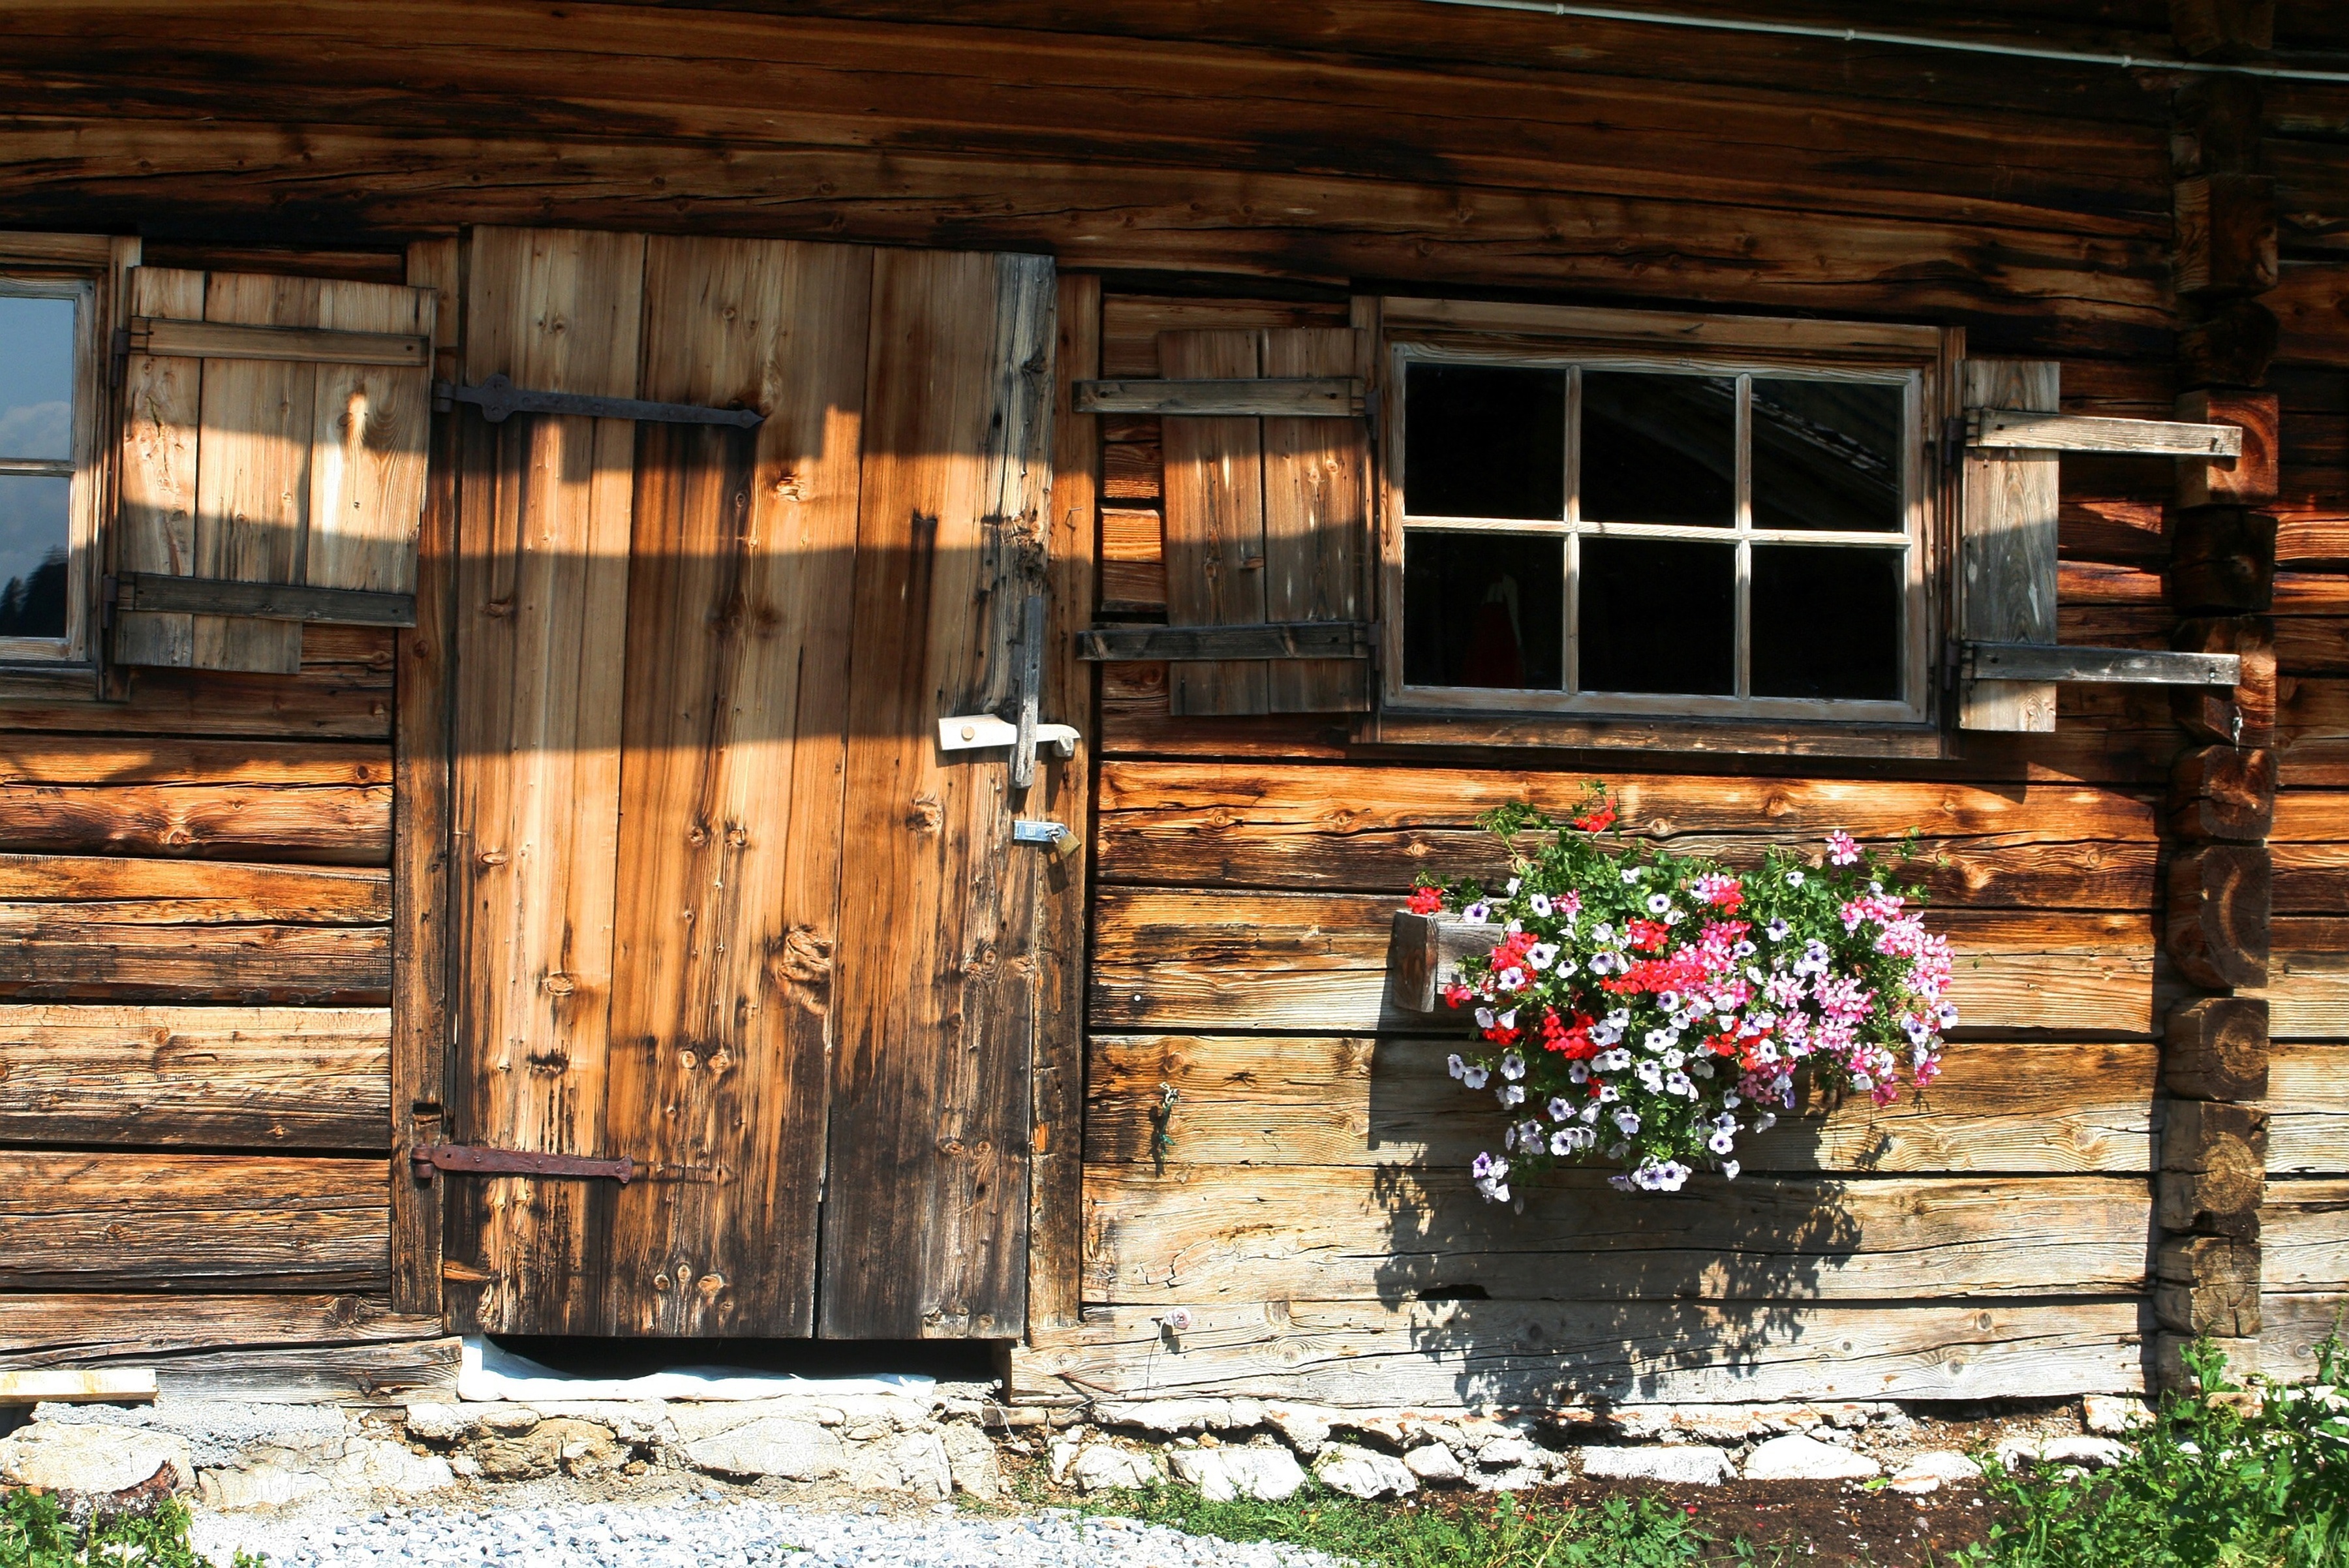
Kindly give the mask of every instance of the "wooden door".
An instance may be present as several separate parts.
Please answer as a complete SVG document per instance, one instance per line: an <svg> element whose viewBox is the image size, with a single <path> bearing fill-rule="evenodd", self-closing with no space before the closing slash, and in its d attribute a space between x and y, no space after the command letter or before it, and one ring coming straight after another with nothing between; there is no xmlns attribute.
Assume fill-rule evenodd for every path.
<svg viewBox="0 0 2349 1568"><path fill-rule="evenodd" d="M1028 1073L1033 1024L1035 852L1011 846L1009 767L1002 753L939 755L936 720L999 706L1012 691L1019 607L1040 571L1052 331L1050 264L1033 258L535 231L476 230L470 256L464 379L502 372L527 388L761 410L756 430L551 415L469 421L460 497L453 864L461 897L451 1141L481 1147L631 1157L637 1179L446 1176L450 1319L491 1332L593 1334L887 1336L1017 1333L1024 1303Z"/></svg>

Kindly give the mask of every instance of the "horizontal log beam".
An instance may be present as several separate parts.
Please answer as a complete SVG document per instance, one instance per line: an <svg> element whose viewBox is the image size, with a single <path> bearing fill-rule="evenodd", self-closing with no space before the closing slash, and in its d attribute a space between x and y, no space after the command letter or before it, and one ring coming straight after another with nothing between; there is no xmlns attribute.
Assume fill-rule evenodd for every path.
<svg viewBox="0 0 2349 1568"><path fill-rule="evenodd" d="M2233 687L2240 680L2240 662L2235 655L2104 648L2084 648L2033 644L1970 641L1962 644L1967 678L1980 680L2083 682Z"/></svg>
<svg viewBox="0 0 2349 1568"><path fill-rule="evenodd" d="M91 1006L0 1004L0 1143L382 1150L389 1147L388 1012L380 1009L337 1010Z"/></svg>
<svg viewBox="0 0 2349 1568"><path fill-rule="evenodd" d="M1077 633L1078 658L1089 661L1190 661L1232 659L1363 659L1369 657L1369 625L1361 621L1268 623L1257 625L1178 627L1141 626L1092 628Z"/></svg>
<svg viewBox="0 0 2349 1568"><path fill-rule="evenodd" d="M127 329L126 346L130 352L150 356L372 365L417 368L429 365L431 348L429 336L347 331L312 327L229 324L183 319L131 317Z"/></svg>
<svg viewBox="0 0 2349 1568"><path fill-rule="evenodd" d="M411 628L416 623L415 595L141 573L132 573L119 578L117 607L122 611L221 615L276 620Z"/></svg>
<svg viewBox="0 0 2349 1568"><path fill-rule="evenodd" d="M2235 457L2242 452L2242 430L2230 425L2078 416L1984 408L1968 415L1968 445L1984 448L2188 457Z"/></svg>
<svg viewBox="0 0 2349 1568"><path fill-rule="evenodd" d="M1464 1047L1464 1022L1447 1033L1412 1037L1277 1035L1100 1035L1090 1041L1085 1076L1084 1158L1093 1164L1155 1167L1161 1155L1198 1165L1398 1168L1464 1167L1494 1143L1495 1106L1449 1077L1446 1057ZM2158 1051L2150 1042L2051 1043L2008 1039L1969 1043L1950 1052L1932 1092L1878 1107L1866 1096L1810 1096L1770 1134L1746 1139L1738 1152L1748 1174L2147 1174L2152 1170ZM1164 1085L1177 1091L1172 1116L1163 1116Z"/></svg>
<svg viewBox="0 0 2349 1568"><path fill-rule="evenodd" d="M330 1159L148 1153L53 1153L0 1150L0 1231L8 1241L0 1256L0 1290L202 1289L384 1290L388 1282L389 1175L382 1158Z"/></svg>
<svg viewBox="0 0 2349 1568"><path fill-rule="evenodd" d="M76 1293L0 1293L0 1367L12 1369L96 1364L129 1358L165 1356L191 1350L367 1344L432 1339L442 1334L440 1317L397 1314L382 1295L299 1293L211 1294Z"/></svg>
<svg viewBox="0 0 2349 1568"><path fill-rule="evenodd" d="M1468 1301L1387 1303L1286 1303L1195 1309L1191 1328L1169 1336L1156 1306L1089 1308L1080 1327L1046 1333L1011 1353L1011 1397L1249 1397L1361 1407L1523 1405L1555 1407L1584 1401L1720 1403L1859 1398L1969 1399L2144 1392L2141 1305L2135 1300L2036 1305L1719 1305L1700 1302L1536 1304Z"/></svg>
<svg viewBox="0 0 2349 1568"><path fill-rule="evenodd" d="M1073 409L1076 413L1222 417L1360 418L1365 410L1364 383L1353 378L1264 378L1241 379L1157 379L1078 380L1072 387Z"/></svg>
<svg viewBox="0 0 2349 1568"><path fill-rule="evenodd" d="M1466 1291L1480 1300L1737 1301L1897 1300L2116 1295L2145 1288L2152 1198L2138 1178L1880 1178L1859 1180L1699 1176L1702 1203L1659 1204L1610 1188L1605 1169L1572 1169L1511 1182L1523 1205L1487 1203L1464 1165L1443 1168L1088 1165L1083 1296L1088 1303L1216 1304L1259 1302L1426 1299Z"/></svg>

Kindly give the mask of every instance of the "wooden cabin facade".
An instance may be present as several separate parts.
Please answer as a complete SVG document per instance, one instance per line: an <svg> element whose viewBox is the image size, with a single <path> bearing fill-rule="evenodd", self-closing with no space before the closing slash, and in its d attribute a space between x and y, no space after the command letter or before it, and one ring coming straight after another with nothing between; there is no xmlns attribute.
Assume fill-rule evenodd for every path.
<svg viewBox="0 0 2349 1568"><path fill-rule="evenodd" d="M1882 16L1857 0L1687 0L1648 20L1420 0L243 5L56 0L0 18L0 1366L138 1364L206 1388L285 1383L390 1395L446 1380L454 1334L994 1343L1017 1400L1250 1396L1350 1406L1989 1398L2146 1390L2197 1333L2280 1375L2302 1370L2348 1292L2349 645L2349 23L2316 0L2007 0ZM1445 1076L1459 1026L1407 1005L1396 909L1416 877L1489 870L1478 813L1513 799L1561 805L1598 776L1637 832L1736 858L1842 827L1879 846L1919 833L1965 1018L1940 1086L1886 1111L1816 1107L1756 1142L1744 1179L1657 1199L1560 1176L1516 1212L1480 1201L1464 1169L1490 1115ZM1651 509L1610 534L1606 490Z"/></svg>

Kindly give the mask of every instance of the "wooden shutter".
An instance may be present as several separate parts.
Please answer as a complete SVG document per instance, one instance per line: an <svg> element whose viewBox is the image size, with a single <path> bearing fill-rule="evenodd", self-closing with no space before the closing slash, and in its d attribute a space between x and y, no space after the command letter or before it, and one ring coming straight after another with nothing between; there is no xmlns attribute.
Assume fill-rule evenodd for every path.
<svg viewBox="0 0 2349 1568"><path fill-rule="evenodd" d="M115 559L120 608L110 650L116 663L285 673L298 671L304 620L410 625L430 413L430 347L436 296L430 289L336 280L141 267L130 272L123 376L123 457Z"/></svg>
<svg viewBox="0 0 2349 1568"><path fill-rule="evenodd" d="M2054 645L2057 639L2056 598L2060 458L2055 451L1967 447L1961 471L1959 634L1965 642ZM1970 360L1963 366L1962 403L1970 417L1982 409L2053 413L2060 410L2060 366L2054 362ZM1961 728L2045 733L2055 728L2055 682L1968 679L1961 680L1958 701Z"/></svg>
<svg viewBox="0 0 2349 1568"><path fill-rule="evenodd" d="M1165 560L1169 629L1361 625L1364 620L1369 466L1366 421L1350 410L1340 416L1192 415L1166 406L1164 417ZM1363 711L1369 707L1368 660L1360 655L1347 658L1177 659L1170 665L1170 711L1178 716ZM1340 382L1359 373L1361 335L1348 327L1168 332L1158 338L1162 376L1175 381ZM1327 644L1289 631L1276 639L1318 651ZM1367 649L1367 636L1346 639Z"/></svg>
<svg viewBox="0 0 2349 1568"><path fill-rule="evenodd" d="M1964 365L1959 611L1961 664L1958 705L1961 729L2046 733L2055 728L2055 693L2060 680L2232 687L2240 676L2238 656L2057 645L2057 549L2060 456L2066 452L2172 456L2187 465L2187 493L2209 490L2205 471L2216 461L2239 464L2246 452L2245 421L2178 422L2066 416L2060 411L2059 366L2051 362L1971 360ZM2180 410L2205 419L2220 418L2207 403Z"/></svg>

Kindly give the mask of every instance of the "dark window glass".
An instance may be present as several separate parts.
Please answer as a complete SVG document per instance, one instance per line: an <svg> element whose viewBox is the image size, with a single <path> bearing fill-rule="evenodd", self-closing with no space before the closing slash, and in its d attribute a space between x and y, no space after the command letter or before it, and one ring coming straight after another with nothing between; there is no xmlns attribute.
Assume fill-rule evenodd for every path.
<svg viewBox="0 0 2349 1568"><path fill-rule="evenodd" d="M0 475L0 637L62 638L66 633L67 573L70 480L61 477Z"/></svg>
<svg viewBox="0 0 2349 1568"><path fill-rule="evenodd" d="M1407 509L1412 515L1560 521L1565 517L1564 482L1566 373L1560 369L1414 362L1408 366L1405 405L1404 481Z"/></svg>
<svg viewBox="0 0 2349 1568"><path fill-rule="evenodd" d="M1734 694L1734 545L1670 541L1585 537L1581 542L1579 621L1579 687L1584 691L1723 695Z"/></svg>
<svg viewBox="0 0 2349 1568"><path fill-rule="evenodd" d="M1564 538L1412 530L1405 538L1405 682L1410 685L1560 691L1563 681Z"/></svg>
<svg viewBox="0 0 2349 1568"><path fill-rule="evenodd" d="M59 460L71 458L71 411L75 304L73 300L0 295L0 457Z"/></svg>
<svg viewBox="0 0 2349 1568"><path fill-rule="evenodd" d="M1735 485L1735 382L1733 379L1610 371L1585 371L1582 394L1580 515L1584 522L1669 524L1733 526Z"/></svg>
<svg viewBox="0 0 2349 1568"><path fill-rule="evenodd" d="M1755 527L1902 532L1900 444L1903 421L1903 389L1891 385L1756 378L1752 389L1752 502Z"/></svg>
<svg viewBox="0 0 2349 1568"><path fill-rule="evenodd" d="M1752 691L1756 696L1857 700L1898 700L1901 695L1902 553L1895 550L1759 545L1754 545L1751 590Z"/></svg>

